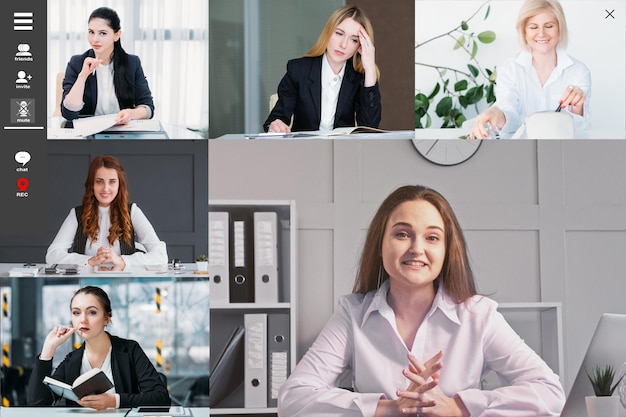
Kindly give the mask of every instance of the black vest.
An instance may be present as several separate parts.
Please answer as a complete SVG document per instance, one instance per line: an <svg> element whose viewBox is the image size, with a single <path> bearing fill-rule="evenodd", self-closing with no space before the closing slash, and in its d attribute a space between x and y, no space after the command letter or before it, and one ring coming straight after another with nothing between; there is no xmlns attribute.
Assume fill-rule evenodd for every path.
<svg viewBox="0 0 626 417"><path fill-rule="evenodd" d="M82 219L83 205L74 208L75 210L78 226L74 238L73 244L69 252L85 254L85 250L87 241L87 237L83 230ZM120 238L119 238L121 255L130 255L137 252L144 252L135 248L134 239L135 241L135 233L131 222L131 232L132 240L131 242L127 242ZM129 211L131 206L129 203Z"/></svg>

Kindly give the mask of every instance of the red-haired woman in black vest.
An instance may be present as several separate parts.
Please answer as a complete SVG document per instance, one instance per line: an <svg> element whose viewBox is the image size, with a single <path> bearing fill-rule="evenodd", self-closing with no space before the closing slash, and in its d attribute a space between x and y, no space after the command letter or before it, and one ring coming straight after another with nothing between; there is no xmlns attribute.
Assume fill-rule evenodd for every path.
<svg viewBox="0 0 626 417"><path fill-rule="evenodd" d="M114 156L98 156L91 162L85 184L85 192L81 206L72 208L46 253L46 264L69 263L122 271L128 266L154 264L168 264L168 258L165 243L159 239L150 222L135 203L130 204L125 173L121 163Z"/></svg>

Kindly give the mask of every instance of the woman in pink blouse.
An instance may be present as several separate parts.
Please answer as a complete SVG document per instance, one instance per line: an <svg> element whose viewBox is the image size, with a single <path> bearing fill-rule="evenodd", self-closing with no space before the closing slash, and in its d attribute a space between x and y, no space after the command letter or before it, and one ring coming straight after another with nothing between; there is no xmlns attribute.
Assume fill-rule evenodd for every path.
<svg viewBox="0 0 626 417"><path fill-rule="evenodd" d="M420 415L429 417L458 416L559 416L566 398L558 377L546 364L513 330L498 311L496 302L477 294L462 230L450 205L440 193L422 186L402 186L385 199L371 222L363 250L353 293L342 298L337 309L312 346L280 389L278 403L278 416L387 416ZM497 374L505 384L494 390L482 390L481 381L490 370ZM351 371L351 389L338 388L337 382L345 371Z"/></svg>

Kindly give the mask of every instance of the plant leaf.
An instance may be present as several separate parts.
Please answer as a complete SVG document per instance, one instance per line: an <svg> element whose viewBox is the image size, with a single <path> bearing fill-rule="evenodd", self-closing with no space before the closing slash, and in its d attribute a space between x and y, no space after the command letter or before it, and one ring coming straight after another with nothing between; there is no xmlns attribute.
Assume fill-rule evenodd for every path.
<svg viewBox="0 0 626 417"><path fill-rule="evenodd" d="M467 108L467 101L466 96L462 95L458 96L459 103L463 108Z"/></svg>
<svg viewBox="0 0 626 417"><path fill-rule="evenodd" d="M473 77L477 77L479 73L479 70L475 66L471 64L467 64L467 66L469 70L473 76Z"/></svg>
<svg viewBox="0 0 626 417"><path fill-rule="evenodd" d="M436 85L432 92L431 93L428 97L429 100L433 99L438 93L440 90L440 84L438 83L436 83Z"/></svg>
<svg viewBox="0 0 626 417"><path fill-rule="evenodd" d="M428 114L426 114L426 126L424 127L428 128L430 127L432 123L432 119L430 115Z"/></svg>
<svg viewBox="0 0 626 417"><path fill-rule="evenodd" d="M429 98L422 93L418 93L415 97L415 108L416 114L418 114L420 118L426 113L429 107L430 103Z"/></svg>
<svg viewBox="0 0 626 417"><path fill-rule="evenodd" d="M461 24L462 31L463 30L468 30L468 25L466 21L462 21Z"/></svg>
<svg viewBox="0 0 626 417"><path fill-rule="evenodd" d="M496 81L497 73L496 69L494 67L494 69L493 73L489 74L489 81L494 82Z"/></svg>
<svg viewBox="0 0 626 417"><path fill-rule="evenodd" d="M485 16L484 15L484 19L485 21L488 17L490 12L490 5L488 5Z"/></svg>
<svg viewBox="0 0 626 417"><path fill-rule="evenodd" d="M467 93L466 96L468 105L475 104L481 100L483 96L484 92L483 89L483 85L478 86L470 88Z"/></svg>
<svg viewBox="0 0 626 417"><path fill-rule="evenodd" d="M486 99L488 104L491 104L495 102L496 100L495 94L494 91L494 85L492 82L487 88L487 92Z"/></svg>
<svg viewBox="0 0 626 417"><path fill-rule="evenodd" d="M468 86L468 84L467 80L461 80L457 82L456 82L454 86L454 91L456 92L466 90Z"/></svg>
<svg viewBox="0 0 626 417"><path fill-rule="evenodd" d="M475 55L476 56L478 49L478 43L474 40L473 40L471 56L470 55L470 59L474 59Z"/></svg>
<svg viewBox="0 0 626 417"><path fill-rule="evenodd" d="M441 117L449 116L450 112L452 108L452 98L448 96L445 97L441 99L437 105L435 111L438 116Z"/></svg>
<svg viewBox="0 0 626 417"><path fill-rule="evenodd" d="M455 118L455 123L456 127L461 127L463 123L463 122L467 120L465 116L461 113L459 113Z"/></svg>
<svg viewBox="0 0 626 417"><path fill-rule="evenodd" d="M495 32L491 31L484 31L478 34L478 39L483 43L487 44L492 42L496 39L496 35Z"/></svg>
<svg viewBox="0 0 626 417"><path fill-rule="evenodd" d="M465 42L465 36L463 35L461 35L457 41L453 48L453 50L455 50L461 47Z"/></svg>

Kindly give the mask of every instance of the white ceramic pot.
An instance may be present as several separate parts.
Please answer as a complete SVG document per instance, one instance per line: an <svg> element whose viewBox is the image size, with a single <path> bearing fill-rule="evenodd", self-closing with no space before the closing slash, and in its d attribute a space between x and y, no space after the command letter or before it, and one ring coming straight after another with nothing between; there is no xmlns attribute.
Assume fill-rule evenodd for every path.
<svg viewBox="0 0 626 417"><path fill-rule="evenodd" d="M208 261L196 261L196 267L197 271L208 271Z"/></svg>
<svg viewBox="0 0 626 417"><path fill-rule="evenodd" d="M619 413L619 408L620 404L618 396L606 396L602 397L592 396L586 396L585 398L587 410L588 417L618 417Z"/></svg>

